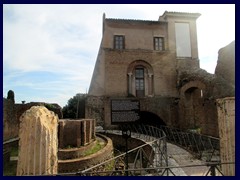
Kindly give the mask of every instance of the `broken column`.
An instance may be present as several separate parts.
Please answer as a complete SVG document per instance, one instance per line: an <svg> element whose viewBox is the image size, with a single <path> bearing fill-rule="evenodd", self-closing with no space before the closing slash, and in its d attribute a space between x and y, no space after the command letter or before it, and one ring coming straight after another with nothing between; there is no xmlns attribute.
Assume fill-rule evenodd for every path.
<svg viewBox="0 0 240 180"><path fill-rule="evenodd" d="M28 110L20 117L19 144L19 150L17 170L17 176L26 175L40 175L57 174L58 162L57 154L58 150L57 130L58 122L58 117L54 113L43 106L33 106Z"/></svg>
<svg viewBox="0 0 240 180"><path fill-rule="evenodd" d="M235 97L225 97L227 98L217 99L218 120L219 127L220 147L220 151L221 163L229 163L233 162L235 163ZM235 164L225 164L226 165L222 165L222 170L224 175L227 176L234 176L235 174Z"/></svg>

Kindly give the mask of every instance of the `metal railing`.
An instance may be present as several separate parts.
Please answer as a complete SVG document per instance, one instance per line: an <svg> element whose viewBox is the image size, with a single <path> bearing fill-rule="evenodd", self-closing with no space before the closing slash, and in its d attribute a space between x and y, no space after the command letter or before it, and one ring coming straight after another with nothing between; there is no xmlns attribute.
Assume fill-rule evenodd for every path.
<svg viewBox="0 0 240 180"><path fill-rule="evenodd" d="M121 135L123 129L127 129L131 131L131 136L134 138L140 139L147 142L137 147L129 150L128 151L106 161L86 169L81 171L77 172L77 174L86 175L103 175L108 176L119 175L127 175L131 176L144 175L149 174L154 172L151 171L158 171L158 167L168 166L167 146L166 141L166 136L164 132L160 129L151 126L133 125L125 125L120 127L121 130L103 130L102 133L106 134L111 133ZM126 165L126 157L129 158ZM153 169L147 169L151 167ZM135 170L129 170L133 168Z"/></svg>
<svg viewBox="0 0 240 180"><path fill-rule="evenodd" d="M151 126L141 125L136 125L126 124L128 125L120 126L120 130L101 130L97 132L108 134L113 134L122 135L122 130L127 129L131 130L131 137L144 141L145 143L139 146L129 150L103 162L84 169L77 172L63 173L55 174L52 176L127 176L182 176L186 175L182 169L187 168L195 168L206 167L203 171L198 173L203 176L223 176L221 166L225 164L235 164L235 162L222 163L219 161L212 162L214 156L219 156L219 139L217 138L207 136L190 132L184 132L177 129L162 126L159 128ZM167 141L175 144L185 149L195 153L197 157L207 161L202 165L196 164L176 166L172 165L169 161L167 150ZM126 157L129 158L126 165Z"/></svg>
<svg viewBox="0 0 240 180"><path fill-rule="evenodd" d="M180 129L172 128L165 126L160 126L160 130L161 129L165 132L167 137L167 141L177 145L191 152L196 155L196 157L207 162L216 161L220 161L220 142L219 138L217 138L200 134L195 133L193 132L189 132L181 131Z"/></svg>
<svg viewBox="0 0 240 180"><path fill-rule="evenodd" d="M224 176L220 167L224 164L235 164L235 162L224 163L216 162L207 162L203 164L196 164L176 166L171 165L168 160L167 147L166 140L186 148L191 148L193 149L188 149L203 156L203 151L208 150L212 151L219 150L218 148L219 142L216 141L219 139L188 132L182 132L178 130L166 127L158 128L150 126L134 125L125 125L120 127L120 130L101 130L101 133L110 134L115 134L122 135L122 130L126 129L130 129L132 133L132 137L140 139L145 141L147 143L130 150L106 161L96 165L88 168L84 170L73 173L69 173L57 174L65 176L67 175L88 176L158 176L184 176L188 175L181 169L188 168L193 169L193 171L197 169L198 175L205 176ZM128 161L128 168L126 168L126 153L131 160ZM151 146L151 150L147 150L146 146ZM199 170L200 167L206 167L201 169ZM206 147L203 148L204 144Z"/></svg>

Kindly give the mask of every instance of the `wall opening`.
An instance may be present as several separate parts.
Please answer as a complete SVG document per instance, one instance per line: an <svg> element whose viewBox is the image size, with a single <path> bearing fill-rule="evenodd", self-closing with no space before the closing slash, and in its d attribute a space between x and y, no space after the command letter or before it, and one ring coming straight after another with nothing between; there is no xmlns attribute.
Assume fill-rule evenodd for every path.
<svg viewBox="0 0 240 180"><path fill-rule="evenodd" d="M187 128L193 129L191 128L200 128L204 120L204 113L203 104L203 93L202 89L200 89L196 87L190 87L190 88L186 90L184 94L185 96L185 117Z"/></svg>
<svg viewBox="0 0 240 180"><path fill-rule="evenodd" d="M166 126L166 123L157 115L153 113L146 111L141 111L140 114L140 119L134 123L139 124L141 124L153 126L155 127Z"/></svg>

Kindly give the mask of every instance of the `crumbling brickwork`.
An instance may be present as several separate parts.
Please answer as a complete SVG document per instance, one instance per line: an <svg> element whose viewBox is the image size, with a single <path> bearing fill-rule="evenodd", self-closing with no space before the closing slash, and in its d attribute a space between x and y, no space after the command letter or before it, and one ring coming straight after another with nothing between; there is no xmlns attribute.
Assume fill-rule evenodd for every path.
<svg viewBox="0 0 240 180"><path fill-rule="evenodd" d="M19 126L19 122L16 116L16 109L14 105L14 102L8 99L3 98L3 140L5 141L13 138L18 137Z"/></svg>
<svg viewBox="0 0 240 180"><path fill-rule="evenodd" d="M95 120L91 119L71 120L67 119L63 119L59 121L59 148L75 147L79 147L92 143L95 138Z"/></svg>
<svg viewBox="0 0 240 180"><path fill-rule="evenodd" d="M217 65L215 71L215 73L216 75L221 77L226 80L230 83L235 86L235 40L228 45L220 49L218 53L218 58Z"/></svg>

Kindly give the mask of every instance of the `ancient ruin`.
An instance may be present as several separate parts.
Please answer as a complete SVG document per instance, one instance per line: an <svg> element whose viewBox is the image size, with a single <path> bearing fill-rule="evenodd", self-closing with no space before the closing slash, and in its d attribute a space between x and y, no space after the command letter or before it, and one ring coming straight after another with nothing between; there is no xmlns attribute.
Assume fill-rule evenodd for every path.
<svg viewBox="0 0 240 180"><path fill-rule="evenodd" d="M58 118L55 114L44 107L38 106L33 106L22 115L20 119L19 142L19 150L17 172L17 176L28 175L41 175L56 174L58 169L58 159L57 155L58 149L58 140L57 136Z"/></svg>
<svg viewBox="0 0 240 180"><path fill-rule="evenodd" d="M227 98L217 99L218 115L219 134L220 138L220 142L221 154L220 153L222 163L227 162L235 162L235 111L235 97L225 97ZM235 165L233 164L224 164L226 165L222 165L222 168L224 175L229 176L235 176Z"/></svg>
<svg viewBox="0 0 240 180"><path fill-rule="evenodd" d="M48 175L68 173L72 175L100 175L95 172L99 171L104 175L128 175L128 165L132 170L132 175L163 175L165 171L169 173L169 168L159 170L164 166L171 166L173 156L167 153L168 143L177 145L194 154L194 156L208 163L217 163L215 164L206 164L208 171L206 175L216 175L216 168L221 166L223 174L219 171L219 175L235 175L235 41L220 49L215 74L211 74L200 68L199 62L196 21L201 15L196 13L170 12L166 11L156 21L148 20L115 19L103 17L103 35L85 105L85 119L62 119L61 107L48 105L48 109L53 110L57 115L49 111L45 107L33 106L37 103L15 104L14 99L14 93L10 91L7 99L4 99L4 141L20 136L17 175ZM115 158L113 153L116 147L120 147L117 151L122 154ZM9 159L6 146L4 146L4 158ZM132 156L128 162L128 149L131 149ZM101 148L91 152L97 146ZM19 133L19 116L21 121ZM100 134L95 133L99 127ZM141 170L134 171L138 166ZM121 108L116 103L121 102ZM146 168L157 168L150 170Z"/></svg>
<svg viewBox="0 0 240 180"><path fill-rule="evenodd" d="M91 119L72 120L66 119L61 119L59 122L59 133L58 131L59 136L58 163L58 173L63 173L76 172L97 164L106 160L113 156L113 147L111 139L110 139L103 135L96 135L95 130L95 120ZM97 149L95 153L90 153L92 149Z"/></svg>

